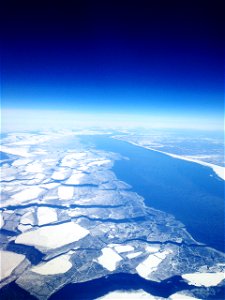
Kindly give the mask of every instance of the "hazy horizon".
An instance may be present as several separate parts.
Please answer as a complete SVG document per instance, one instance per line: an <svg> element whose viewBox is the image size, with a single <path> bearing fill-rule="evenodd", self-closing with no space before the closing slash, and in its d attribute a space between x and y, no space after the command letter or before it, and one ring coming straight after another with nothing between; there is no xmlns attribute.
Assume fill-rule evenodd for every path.
<svg viewBox="0 0 225 300"><path fill-rule="evenodd" d="M41 110L33 110L29 109L19 110L15 109L7 110L3 109L2 112L1 132L6 132L22 130L22 131L33 130L64 129L68 129L87 128L91 129L96 127L100 129L133 128L140 127L148 129L183 129L213 131L223 131L223 120L213 119L209 117L191 116L174 116L149 114L149 115L114 113L109 113L99 114L79 112Z"/></svg>
<svg viewBox="0 0 225 300"><path fill-rule="evenodd" d="M98 122L102 126L143 126L173 128L191 128L211 130L223 130L224 96L223 16L220 1L213 3L202 1L197 6L195 1L153 2L149 3L144 1L137 5L136 1L110 2L76 1L75 10L67 6L62 9L57 5L45 5L45 14L40 6L16 4L13 11L10 6L6 8L6 12L3 17L4 31L3 37L2 72L2 129L8 130L14 125L18 128L44 126L58 126L63 123L76 124L95 126ZM9 18L4 18L8 14Z"/></svg>

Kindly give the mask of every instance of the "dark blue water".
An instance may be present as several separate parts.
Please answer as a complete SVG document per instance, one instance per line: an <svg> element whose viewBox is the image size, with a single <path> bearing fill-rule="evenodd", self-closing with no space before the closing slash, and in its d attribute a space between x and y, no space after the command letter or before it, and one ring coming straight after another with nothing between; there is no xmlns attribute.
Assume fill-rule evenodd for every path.
<svg viewBox="0 0 225 300"><path fill-rule="evenodd" d="M0 160L7 159L10 157L4 152L0 151Z"/></svg>
<svg viewBox="0 0 225 300"><path fill-rule="evenodd" d="M49 300L59 300L63 299L72 300L90 300L98 298L103 296L110 292L119 290L128 291L133 291L142 289L146 292L156 296L167 298L171 295L179 291L184 290L192 290L195 294L194 286L191 286L184 282L180 276L175 276L166 280L159 282L154 282L146 280L135 274L118 273L120 274L113 274L106 277L94 280L87 282L76 284L69 284L62 289L55 293ZM224 287L216 287L214 290L215 294L212 296L204 296L200 299L224 299ZM198 292L202 295L204 295L203 289L199 288Z"/></svg>
<svg viewBox="0 0 225 300"><path fill-rule="evenodd" d="M37 300L37 298L33 296L31 296L28 292L21 288L14 282L11 283L5 286L1 289L0 290L0 299L3 300Z"/></svg>
<svg viewBox="0 0 225 300"><path fill-rule="evenodd" d="M204 294L204 288L199 288L197 292L194 286L190 286L182 280L180 276L176 276L161 282L160 283L148 281L135 274L134 275L130 274L121 273L119 274L113 274L106 277L82 283L74 284L68 284L49 298L51 300L92 300L101 297L110 292L118 290L131 291L142 289L146 292L156 296L168 298L170 295L182 290L189 290L196 294L196 297L200 295L204 295L201 299L215 299L220 300L224 299L224 287L215 287L214 292L209 296L205 295ZM19 287L14 282L4 287L0 291L0 300L32 300L36 299L27 292Z"/></svg>
<svg viewBox="0 0 225 300"><path fill-rule="evenodd" d="M0 160L7 159L10 157L5 153L0 151Z"/></svg>
<svg viewBox="0 0 225 300"><path fill-rule="evenodd" d="M135 192L144 197L146 205L172 214L185 225L189 233L198 241L206 244L216 249L224 252L224 246L225 242L224 233L224 182L216 176L211 177L212 171L211 169L198 164L170 157L164 154L153 151L132 145L126 142L115 140L106 136L83 137L84 144L88 141L90 145L94 145L99 149L119 153L129 158L129 160L116 160L113 170L119 179L124 181L132 185Z"/></svg>
<svg viewBox="0 0 225 300"><path fill-rule="evenodd" d="M12 157L15 157L13 155L9 155L1 151L0 152L0 158L1 162L0 163L0 167L3 165L5 160L7 160L7 163L10 164L11 164L12 160Z"/></svg>
<svg viewBox="0 0 225 300"><path fill-rule="evenodd" d="M27 259L31 262L32 265L36 265L40 263L42 260L44 256L44 254L42 253L34 247L25 245L15 244L14 241L12 241L7 245L6 249L7 251L11 251L16 253L25 255Z"/></svg>

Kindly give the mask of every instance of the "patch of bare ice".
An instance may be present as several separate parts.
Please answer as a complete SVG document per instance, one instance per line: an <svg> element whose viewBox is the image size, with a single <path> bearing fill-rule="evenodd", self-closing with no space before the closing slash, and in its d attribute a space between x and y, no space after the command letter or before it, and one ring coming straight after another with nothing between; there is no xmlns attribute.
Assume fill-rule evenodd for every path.
<svg viewBox="0 0 225 300"><path fill-rule="evenodd" d="M0 230L4 225L4 221L1 210L0 212Z"/></svg>
<svg viewBox="0 0 225 300"><path fill-rule="evenodd" d="M25 171L31 173L40 173L44 171L44 169L42 163L38 161L35 161L35 162L27 164L25 168Z"/></svg>
<svg viewBox="0 0 225 300"><path fill-rule="evenodd" d="M134 247L130 245L117 245L119 246L115 246L114 248L116 251L116 252L120 253L129 252L134 250Z"/></svg>
<svg viewBox="0 0 225 300"><path fill-rule="evenodd" d="M140 251L138 252L130 253L126 255L128 257L126 258L132 259L137 257L141 255L143 253Z"/></svg>
<svg viewBox="0 0 225 300"><path fill-rule="evenodd" d="M11 274L16 268L25 258L25 256L21 254L18 254L13 252L0 250L0 260L1 264L0 273L0 281L6 278L11 275Z"/></svg>
<svg viewBox="0 0 225 300"><path fill-rule="evenodd" d="M19 166L23 166L27 165L27 164L32 162L32 160L30 159L19 159L15 160L12 164L12 166L19 167Z"/></svg>
<svg viewBox="0 0 225 300"><path fill-rule="evenodd" d="M163 261L170 252L166 250L165 251L156 253L154 254L150 254L147 259L146 259L137 266L136 269L137 273L142 277L146 279L149 279L149 275L153 272L157 270L158 265Z"/></svg>
<svg viewBox="0 0 225 300"><path fill-rule="evenodd" d="M13 195L12 198L15 199L18 203L29 200L35 199L41 195L44 191L45 190L37 186L32 186L32 187L25 189Z"/></svg>
<svg viewBox="0 0 225 300"><path fill-rule="evenodd" d="M40 228L27 232L21 234L16 238L15 243L33 246L40 250L44 249L48 250L58 248L63 246L77 241L83 238L89 234L89 230L88 230L73 222L69 222L61 224L48 226L44 226Z"/></svg>
<svg viewBox="0 0 225 300"><path fill-rule="evenodd" d="M99 257L98 258L98 263L102 265L102 266L110 271L114 271L116 268L118 262L122 260L122 257L116 253L113 249L107 247L100 250L102 251L102 255Z"/></svg>
<svg viewBox="0 0 225 300"><path fill-rule="evenodd" d="M182 278L186 280L190 286L191 285L209 287L217 286L219 284L225 279L225 275L224 272L206 273L208 272L201 273L203 272L195 272L197 273L184 274L183 273Z"/></svg>
<svg viewBox="0 0 225 300"><path fill-rule="evenodd" d="M61 168L57 168L59 169L55 171L54 172L51 177L54 180L64 180L68 178L70 176L71 170L67 168L59 167Z"/></svg>
<svg viewBox="0 0 225 300"><path fill-rule="evenodd" d="M43 275L50 275L61 274L65 273L72 268L72 264L70 261L70 255L66 254L57 257L33 267L31 270L33 272Z"/></svg>
<svg viewBox="0 0 225 300"><path fill-rule="evenodd" d="M57 221L57 214L54 208L44 207L39 207L37 210L38 225L40 226L43 225L51 223Z"/></svg>
<svg viewBox="0 0 225 300"><path fill-rule="evenodd" d="M60 200L71 200L73 198L74 192L74 187L68 186L59 186L58 189L58 196Z"/></svg>
<svg viewBox="0 0 225 300"><path fill-rule="evenodd" d="M101 299L116 300L125 299L129 300L136 299L134 300L145 299L149 299L153 300L160 299L164 299L162 298L156 297L142 290L128 291L124 291L120 290L118 291L114 291L107 294L99 298L96 298L100 300Z"/></svg>
<svg viewBox="0 0 225 300"><path fill-rule="evenodd" d="M195 299L200 300L199 298L191 297L193 296L186 295L182 293L178 292L179 293L172 294L169 298L169 299L174 300L190 300Z"/></svg>
<svg viewBox="0 0 225 300"><path fill-rule="evenodd" d="M24 157L29 157L33 155L30 153L29 152L29 148L15 147L13 147L1 146L1 150L2 152L14 155L16 155Z"/></svg>
<svg viewBox="0 0 225 300"><path fill-rule="evenodd" d="M81 179L86 175L82 172L77 171L73 171L72 175L69 178L65 183L65 184L74 185L79 185L81 183Z"/></svg>

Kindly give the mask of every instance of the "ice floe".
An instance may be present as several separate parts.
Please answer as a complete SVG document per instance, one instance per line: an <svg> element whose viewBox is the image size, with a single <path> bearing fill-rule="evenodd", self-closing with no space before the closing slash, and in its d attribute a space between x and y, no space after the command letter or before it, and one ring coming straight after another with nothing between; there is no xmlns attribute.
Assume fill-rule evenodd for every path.
<svg viewBox="0 0 225 300"><path fill-rule="evenodd" d="M99 257L98 258L98 263L102 265L102 266L110 271L114 271L116 269L117 265L118 262L122 260L122 257L119 255L112 249L108 247L101 249L102 253L103 254Z"/></svg>
<svg viewBox="0 0 225 300"><path fill-rule="evenodd" d="M70 175L71 171L69 168L65 168L61 167L59 168L57 169L59 170L54 171L54 172L51 177L54 180L63 180L67 179Z"/></svg>
<svg viewBox="0 0 225 300"><path fill-rule="evenodd" d="M15 147L13 147L1 146L1 150L2 152L14 155L16 155L24 157L28 157L32 156L30 152L29 154L29 148Z"/></svg>
<svg viewBox="0 0 225 300"><path fill-rule="evenodd" d="M61 184L53 182L52 182L50 183L46 183L42 184L41 188L42 187L43 188L50 189L48 190L53 189L59 186Z"/></svg>
<svg viewBox="0 0 225 300"><path fill-rule="evenodd" d="M114 248L116 251L116 252L120 253L129 252L134 250L134 247L130 245L117 245L119 246L115 246Z"/></svg>
<svg viewBox="0 0 225 300"><path fill-rule="evenodd" d="M157 299L161 299L163 298L156 297L142 290L132 291L126 291L120 290L122 291L117 291L111 292L97 299L107 299L112 300L129 299L137 299L135 300L144 299L153 299L151 300Z"/></svg>
<svg viewBox="0 0 225 300"><path fill-rule="evenodd" d="M184 279L188 282L189 285L202 286L207 287L211 287L216 286L222 282L224 279L225 281L225 276L224 272L208 273L204 272L206 273L196 272L198 273L183 274L182 277Z"/></svg>
<svg viewBox="0 0 225 300"><path fill-rule="evenodd" d="M20 220L20 224L25 225L34 225L34 218L33 211L29 211L27 212L22 216Z"/></svg>
<svg viewBox="0 0 225 300"><path fill-rule="evenodd" d="M32 267L31 271L42 275L47 275L62 274L67 272L67 271L71 269L72 265L72 264L70 261L70 255L66 254L64 255L62 255L50 260L50 261L45 262L33 267Z"/></svg>
<svg viewBox="0 0 225 300"><path fill-rule="evenodd" d="M26 166L27 164L32 162L32 160L30 159L19 159L15 160L12 164L12 166L18 167L21 166Z"/></svg>
<svg viewBox="0 0 225 300"><path fill-rule="evenodd" d="M44 191L45 190L37 186L32 186L32 187L25 189L13 195L12 198L18 201L18 203L29 200L35 199L41 195Z"/></svg>
<svg viewBox="0 0 225 300"><path fill-rule="evenodd" d="M14 176L6 176L3 178L1 178L1 181L9 182L14 180L17 178Z"/></svg>
<svg viewBox="0 0 225 300"><path fill-rule="evenodd" d="M39 249L54 249L77 241L83 238L89 234L89 230L88 230L73 222L69 222L57 225L46 226L27 232L21 234L16 238L15 243L33 246Z"/></svg>
<svg viewBox="0 0 225 300"><path fill-rule="evenodd" d="M182 293L178 292L179 293L176 293L170 296L169 299L176 300L190 300L195 299L200 300L199 298L191 297L193 296L186 295Z"/></svg>
<svg viewBox="0 0 225 300"><path fill-rule="evenodd" d="M33 226L31 225L27 225L19 224L18 227L17 227L20 232L24 232L29 230L33 228Z"/></svg>
<svg viewBox="0 0 225 300"><path fill-rule="evenodd" d="M81 179L86 175L82 172L78 171L73 171L72 175L70 176L68 180L66 180L65 184L72 185L77 185L81 184Z"/></svg>
<svg viewBox="0 0 225 300"><path fill-rule="evenodd" d="M58 196L60 200L69 200L73 198L74 192L74 187L68 186L59 186L58 189Z"/></svg>
<svg viewBox="0 0 225 300"><path fill-rule="evenodd" d="M4 225L4 221L1 210L0 212L0 230Z"/></svg>
<svg viewBox="0 0 225 300"><path fill-rule="evenodd" d="M153 272L157 270L157 268L159 265L166 257L170 252L168 250L164 250L166 251L156 253L154 254L150 254L147 259L146 259L137 266L136 269L137 273L142 277L146 279L149 279L149 275Z"/></svg>
<svg viewBox="0 0 225 300"><path fill-rule="evenodd" d="M0 250L0 260L1 264L0 273L0 281L6 278L11 275L11 274L15 269L25 258L25 256L21 254L19 254L12 252L8 251L4 251Z"/></svg>
<svg viewBox="0 0 225 300"><path fill-rule="evenodd" d="M84 159L87 154L84 152L78 152L76 153L72 153L68 154L63 158L61 162L61 166L65 167L69 167L72 168L78 165L79 161L79 160Z"/></svg>
<svg viewBox="0 0 225 300"><path fill-rule="evenodd" d="M160 249L160 245L150 245L152 246L148 245L145 247L145 249L146 251L152 253L158 252Z"/></svg>
<svg viewBox="0 0 225 300"><path fill-rule="evenodd" d="M25 168L25 171L31 173L40 173L44 171L44 169L42 163L38 161L35 161L35 162L27 164Z"/></svg>
<svg viewBox="0 0 225 300"><path fill-rule="evenodd" d="M102 159L98 160L96 160L92 162L88 163L88 166L106 166L110 164L111 164L111 160L105 159L100 160Z"/></svg>
<svg viewBox="0 0 225 300"><path fill-rule="evenodd" d="M41 173L37 173L36 175L35 173L35 178L28 181L27 182L28 185L36 185L40 183L42 183L42 182L45 178L45 174Z"/></svg>
<svg viewBox="0 0 225 300"><path fill-rule="evenodd" d="M130 253L125 256L129 259L132 259L137 257L141 255L143 253L140 251L138 252Z"/></svg>
<svg viewBox="0 0 225 300"><path fill-rule="evenodd" d="M54 208L43 207L39 207L37 210L37 214L38 224L39 226L51 223L57 221L57 214Z"/></svg>
<svg viewBox="0 0 225 300"><path fill-rule="evenodd" d="M11 167L7 164L5 164L1 167L1 171L0 175L1 181L11 181L15 179L16 179L17 171L17 169L13 167Z"/></svg>

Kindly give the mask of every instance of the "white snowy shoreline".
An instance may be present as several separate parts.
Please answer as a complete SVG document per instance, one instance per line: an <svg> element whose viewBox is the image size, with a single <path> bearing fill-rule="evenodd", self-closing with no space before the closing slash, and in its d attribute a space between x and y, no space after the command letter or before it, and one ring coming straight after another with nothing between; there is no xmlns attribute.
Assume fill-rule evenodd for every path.
<svg viewBox="0 0 225 300"><path fill-rule="evenodd" d="M186 156L179 155L170 153L152 148L147 146L141 145L137 143L131 141L127 141L128 143L150 150L164 154L174 158L180 159L192 162L197 163L201 165L206 166L212 169L217 175L219 177L224 180L225 180L225 167L220 166L202 161ZM113 138L117 139L116 137Z"/></svg>
<svg viewBox="0 0 225 300"><path fill-rule="evenodd" d="M185 156L178 155L165 152L157 150L151 148L147 148L154 151L160 152L169 156L180 159L188 161L197 163L210 168L214 170L213 171L222 179L225 180L225 169L224 167L209 163Z"/></svg>

